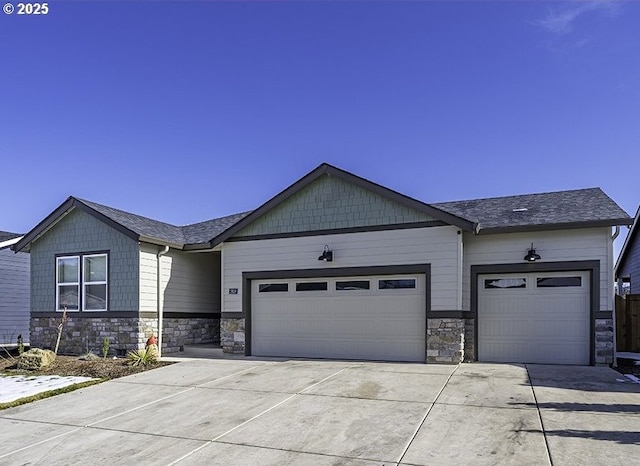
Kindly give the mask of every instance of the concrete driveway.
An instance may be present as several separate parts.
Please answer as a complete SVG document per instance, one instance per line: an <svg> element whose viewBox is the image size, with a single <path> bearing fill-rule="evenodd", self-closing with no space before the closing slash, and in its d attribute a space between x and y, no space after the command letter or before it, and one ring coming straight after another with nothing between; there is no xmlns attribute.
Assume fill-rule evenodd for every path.
<svg viewBox="0 0 640 466"><path fill-rule="evenodd" d="M194 359L0 412L0 464L167 464L246 465L281 464L354 465L510 464L525 465L620 464L638 461L640 438L640 388L609 368L591 367L490 364L463 364L458 366L324 361L203 360Z"/></svg>

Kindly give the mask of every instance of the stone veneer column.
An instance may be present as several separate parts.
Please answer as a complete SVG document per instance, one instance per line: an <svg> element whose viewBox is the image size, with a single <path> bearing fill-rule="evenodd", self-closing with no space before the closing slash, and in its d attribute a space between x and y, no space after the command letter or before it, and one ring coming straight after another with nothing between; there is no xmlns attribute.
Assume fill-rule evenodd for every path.
<svg viewBox="0 0 640 466"><path fill-rule="evenodd" d="M458 318L437 318L435 319L427 319L427 334L426 338L427 348L427 352L426 363L451 363L456 364L462 362L464 357L465 343L465 320Z"/></svg>
<svg viewBox="0 0 640 466"><path fill-rule="evenodd" d="M223 317L220 322L220 328L221 344L224 352L226 353L245 354L245 318L233 318Z"/></svg>
<svg viewBox="0 0 640 466"><path fill-rule="evenodd" d="M609 365L613 363L614 353L613 335L614 330L613 323L613 319L595 319L595 363L598 365Z"/></svg>
<svg viewBox="0 0 640 466"><path fill-rule="evenodd" d="M464 333L464 362L473 362L476 360L475 339L475 319L464 319L464 326L465 324Z"/></svg>

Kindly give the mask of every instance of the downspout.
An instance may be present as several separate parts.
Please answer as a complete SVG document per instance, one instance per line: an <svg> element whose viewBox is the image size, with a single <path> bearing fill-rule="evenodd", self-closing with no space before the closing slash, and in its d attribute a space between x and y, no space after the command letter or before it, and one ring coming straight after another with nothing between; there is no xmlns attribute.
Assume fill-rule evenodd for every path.
<svg viewBox="0 0 640 466"><path fill-rule="evenodd" d="M613 360L612 367L617 368L617 332L616 315L616 311L615 307L616 299L615 294L614 297L612 315L613 337ZM613 249L613 243L620 233L620 228L617 224L611 238L612 240L612 251ZM614 281L616 278L614 275ZM612 259L613 261L613 254ZM618 291L621 292L621 290Z"/></svg>
<svg viewBox="0 0 640 466"><path fill-rule="evenodd" d="M164 246L164 248L158 251L157 256L157 301L158 335L158 357L161 357L162 353L163 327L163 307L161 287L161 256L165 255L169 250L169 246Z"/></svg>
<svg viewBox="0 0 640 466"><path fill-rule="evenodd" d="M620 226L616 225L615 228L614 232L612 236L612 241L615 241L619 235L620 233Z"/></svg>

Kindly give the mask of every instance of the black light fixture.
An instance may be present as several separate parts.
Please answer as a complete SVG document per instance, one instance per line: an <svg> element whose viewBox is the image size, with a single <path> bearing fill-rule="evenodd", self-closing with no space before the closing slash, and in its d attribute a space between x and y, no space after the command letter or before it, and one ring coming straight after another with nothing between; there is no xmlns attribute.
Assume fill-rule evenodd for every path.
<svg viewBox="0 0 640 466"><path fill-rule="evenodd" d="M540 255L536 253L536 251L533 246L532 242L531 247L528 251L526 256L524 258L525 261L530 262L534 262L541 259Z"/></svg>
<svg viewBox="0 0 640 466"><path fill-rule="evenodd" d="M333 253L334 252L329 249L328 245L325 245L322 254L318 258L318 260L328 262L332 262L333 258Z"/></svg>

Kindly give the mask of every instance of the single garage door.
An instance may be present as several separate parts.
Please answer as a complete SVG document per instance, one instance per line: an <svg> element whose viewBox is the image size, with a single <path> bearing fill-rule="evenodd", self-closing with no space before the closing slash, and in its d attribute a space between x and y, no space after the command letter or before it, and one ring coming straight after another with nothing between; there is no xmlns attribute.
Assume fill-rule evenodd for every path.
<svg viewBox="0 0 640 466"><path fill-rule="evenodd" d="M478 287L478 360L483 361L586 365L590 363L590 297L589 274L584 272L479 275Z"/></svg>
<svg viewBox="0 0 640 466"><path fill-rule="evenodd" d="M402 361L425 361L426 292L424 274L406 275L363 276L278 280L252 280L251 326L251 354L269 356L351 359Z"/></svg>

